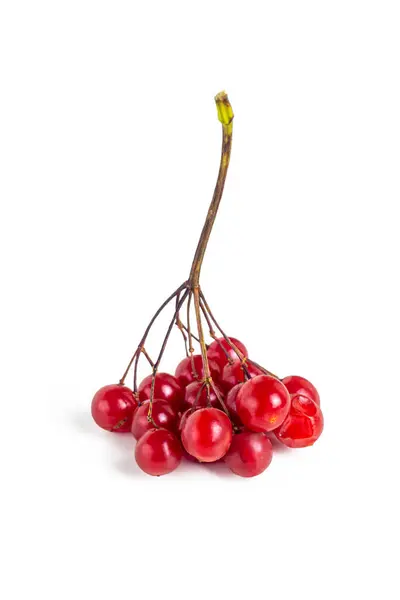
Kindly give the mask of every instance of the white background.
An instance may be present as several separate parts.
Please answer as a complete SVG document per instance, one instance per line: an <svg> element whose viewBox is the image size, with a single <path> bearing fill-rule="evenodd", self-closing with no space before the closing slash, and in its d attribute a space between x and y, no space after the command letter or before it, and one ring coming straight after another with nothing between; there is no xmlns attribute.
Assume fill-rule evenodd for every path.
<svg viewBox="0 0 400 600"><path fill-rule="evenodd" d="M398 598L398 518L399 316L400 11L398 2L378 1L149 2L70 0L66 2L2 0L0 7L1 379L1 544L4 548L0 594L5 599L199 598L274 597L281 599ZM185 465L170 476L154 479L139 472L134 463L132 438L104 433L92 423L89 411L92 394L101 386L118 380L155 308L187 275L217 175L221 134L212 96L226 88L235 112L233 153L226 189L204 264L202 286L226 331L247 343L252 357L280 375L301 374L313 381L320 392L327 427L314 448L276 453L268 471L249 481L211 468ZM170 371L183 355L177 332L163 366Z"/></svg>

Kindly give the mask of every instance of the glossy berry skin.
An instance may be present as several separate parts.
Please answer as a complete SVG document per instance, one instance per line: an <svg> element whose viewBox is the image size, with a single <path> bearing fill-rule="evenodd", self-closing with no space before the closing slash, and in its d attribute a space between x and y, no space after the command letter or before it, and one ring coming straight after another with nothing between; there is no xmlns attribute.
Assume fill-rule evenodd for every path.
<svg viewBox="0 0 400 600"><path fill-rule="evenodd" d="M286 387L291 395L299 395L304 396L314 401L318 405L320 405L320 397L318 392L312 383L306 379L302 377L298 376L289 376L282 379L282 382Z"/></svg>
<svg viewBox="0 0 400 600"><path fill-rule="evenodd" d="M237 395L243 384L238 384L231 388L226 397L225 402L227 408L230 416L235 425L239 427L243 425L237 412L237 407L236 403Z"/></svg>
<svg viewBox="0 0 400 600"><path fill-rule="evenodd" d="M193 370L192 359L189 357L184 358L178 365L174 374L183 388L195 381L201 381L204 377L204 373L202 357L201 355L193 355L193 361L195 372ZM220 376L221 370L219 364L214 361L209 361L209 365L211 376L215 381L218 381Z"/></svg>
<svg viewBox="0 0 400 600"><path fill-rule="evenodd" d="M154 422L158 427L166 429L173 432L177 431L177 424L178 418L177 414L167 400L157 400L159 399L153 401L152 414L152 418ZM148 400L136 409L133 417L131 430L134 437L138 440L149 430L154 428L154 424L148 421L147 417L149 409L150 401Z"/></svg>
<svg viewBox="0 0 400 600"><path fill-rule="evenodd" d="M229 450L224 458L224 460L228 467L236 474L243 477L253 477L262 473L268 467L271 462L273 454L273 450L271 442L264 433L248 432L243 432L233 436L233 439Z"/></svg>
<svg viewBox="0 0 400 600"><path fill-rule="evenodd" d="M235 351L223 337L221 337L216 340L209 345L207 352L208 358L218 363L222 369L228 362L228 358L229 357L233 360L238 360L238 355ZM229 339L236 347L240 351L244 357L248 356L247 350L243 343L233 337L229 337ZM224 352L224 348L228 355Z"/></svg>
<svg viewBox="0 0 400 600"><path fill-rule="evenodd" d="M182 449L179 441L173 433L165 429L157 429L153 428L146 432L137 443L135 451L136 462L141 469L149 475L158 476L170 473L178 467L182 458Z"/></svg>
<svg viewBox="0 0 400 600"><path fill-rule="evenodd" d="M188 418L194 411L191 409L187 409L181 416L178 423L178 431L180 437L181 433L184 426ZM191 455L186 451L184 447L183 448L183 454L184 458L192 462L198 463L199 462L195 457Z"/></svg>
<svg viewBox="0 0 400 600"><path fill-rule="evenodd" d="M215 462L224 456L229 448L232 440L232 426L230 420L224 412L214 408L203 408L193 412L186 420L183 427L181 436L183 445L186 451L201 462Z"/></svg>
<svg viewBox="0 0 400 600"><path fill-rule="evenodd" d="M177 413L180 409L184 395L184 391L178 381L174 376L167 373L157 373L156 377L154 394L154 398L160 399L168 401ZM142 402L150 398L152 379L152 375L148 375L141 383L138 388L139 400Z"/></svg>
<svg viewBox="0 0 400 600"><path fill-rule="evenodd" d="M133 414L137 407L137 403L133 393L128 387L118 384L112 384L100 388L93 397L91 408L92 417L98 426L106 430L116 432L128 432L131 428Z"/></svg>
<svg viewBox="0 0 400 600"><path fill-rule="evenodd" d="M183 410L191 408L199 408L208 406L208 401L207 390L205 386L200 382L191 382L186 388L185 393L185 397L183 403ZM222 407L215 392L211 386L210 391L210 402L212 407L216 408L221 409ZM223 400L224 396L221 390L216 386L219 392Z"/></svg>
<svg viewBox="0 0 400 600"><path fill-rule="evenodd" d="M179 435L181 435L183 428L188 418L194 411L191 409L186 409L181 415L178 421L178 431Z"/></svg>
<svg viewBox="0 0 400 600"><path fill-rule="evenodd" d="M240 418L245 427L250 430L260 432L272 431L282 424L289 411L291 402L289 393L284 385L277 379L271 376L265 375L260 375L244 383L239 391L236 399L237 411Z"/></svg>
<svg viewBox="0 0 400 600"><path fill-rule="evenodd" d="M245 372L240 361L238 360L231 363L233 364L228 364L224 367L220 381L220 384L226 393L233 387L239 383L244 383L246 380ZM259 368L254 366L250 363L246 363L246 367L249 374L251 378L264 373Z"/></svg>
<svg viewBox="0 0 400 600"><path fill-rule="evenodd" d="M323 417L321 410L317 403L310 399L303 396L293 396L289 413L281 426L274 431L277 438L285 445L292 448L301 448L313 445L322 433L324 424Z"/></svg>

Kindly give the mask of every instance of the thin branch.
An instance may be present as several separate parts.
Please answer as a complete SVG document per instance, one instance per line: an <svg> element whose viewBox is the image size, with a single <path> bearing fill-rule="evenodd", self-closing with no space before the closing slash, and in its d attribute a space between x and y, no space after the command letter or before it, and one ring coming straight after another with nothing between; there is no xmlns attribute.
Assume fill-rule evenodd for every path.
<svg viewBox="0 0 400 600"><path fill-rule="evenodd" d="M152 367L154 367L154 363L144 347L143 348L142 346L141 351L147 359L149 363Z"/></svg>
<svg viewBox="0 0 400 600"><path fill-rule="evenodd" d="M141 349L146 340L148 334L154 322L159 315L162 311L173 298L182 290L187 286L187 282L185 282L172 294L167 298L154 315L146 329L144 334L135 352L130 360L126 369L119 383L123 384L135 359L136 359L136 363L140 355ZM135 386L133 391L136 392ZM136 376L135 379L136 382Z"/></svg>
<svg viewBox="0 0 400 600"><path fill-rule="evenodd" d="M208 305L202 292L200 292L201 300L204 304L204 306L215 325L231 348L235 351L242 364L242 367L247 377L250 378L250 375L246 365L246 363L251 364L265 373L278 379L280 378L274 374L260 365L254 361L243 355L243 354L224 332L217 322L210 309Z"/></svg>
<svg viewBox="0 0 400 600"><path fill-rule="evenodd" d="M206 310L209 316L228 344L234 351L240 360L243 362L246 358L243 354L225 333L219 325L210 309L208 304L202 292L200 292L200 296Z"/></svg>
<svg viewBox="0 0 400 600"><path fill-rule="evenodd" d="M189 294L189 290L186 290L175 309L174 315L169 325L165 336L157 359L155 363L153 368L151 389L150 394L150 400L148 416L148 420L153 422L152 419L152 409L153 405L155 384L157 372L167 344L170 335L176 320L176 316Z"/></svg>
<svg viewBox="0 0 400 600"><path fill-rule="evenodd" d="M178 328L181 332L184 341L185 351L187 358L189 355L188 344L188 340L182 321L181 321L179 312L178 310L177 315L176 321L175 323ZM180 293L179 293L176 298L176 307L178 306L180 298Z"/></svg>
<svg viewBox="0 0 400 600"><path fill-rule="evenodd" d="M208 314L201 298L200 299L200 307L203 314L207 322L209 329L209 333L211 337L219 346L225 355L226 358L229 363L233 362L228 352L221 342L219 338L217 336L214 330Z"/></svg>
<svg viewBox="0 0 400 600"><path fill-rule="evenodd" d="M198 337L192 333L191 332L191 337L196 341L199 343L200 343L200 341ZM185 326L182 322L182 326L185 331L188 332L188 330L187 326Z"/></svg>
<svg viewBox="0 0 400 600"><path fill-rule="evenodd" d="M246 361L250 364L259 369L264 373L277 379L280 380L280 378L276 375L270 371L266 369L254 361L248 358L246 358Z"/></svg>
<svg viewBox="0 0 400 600"><path fill-rule="evenodd" d="M137 379L138 365L141 352L140 350L143 346L147 338L149 332L154 322L159 315L162 311L176 295L186 288L188 282L185 282L172 294L167 299L156 312L146 329L142 339L135 354L132 358L124 375L123 380L124 380L134 360L135 360L134 369L134 378L133 389L135 396L137 392Z"/></svg>
<svg viewBox="0 0 400 600"><path fill-rule="evenodd" d="M193 405L193 408L196 408L200 399L201 395L203 391L206 386L206 382L203 382L198 391L196 396L195 401Z"/></svg>
<svg viewBox="0 0 400 600"><path fill-rule="evenodd" d="M224 411L228 416L229 418L230 416L230 415L226 405L217 387L212 379L211 378L210 384L214 392Z"/></svg>
<svg viewBox="0 0 400 600"><path fill-rule="evenodd" d="M192 372L195 378L198 379L198 376L193 355L194 351L192 341L193 335L191 331L190 315L191 303L192 298L193 294L192 290L190 288L188 297L187 308L187 328L189 339L189 349L191 362ZM199 341L200 344L200 340Z"/></svg>
<svg viewBox="0 0 400 600"><path fill-rule="evenodd" d="M208 381L211 377L207 353L207 348L204 340L204 336L201 317L200 300L200 288L197 286L195 286L193 291L194 299L194 303L197 326L198 333L200 341L201 352L203 365L203 375L205 380Z"/></svg>

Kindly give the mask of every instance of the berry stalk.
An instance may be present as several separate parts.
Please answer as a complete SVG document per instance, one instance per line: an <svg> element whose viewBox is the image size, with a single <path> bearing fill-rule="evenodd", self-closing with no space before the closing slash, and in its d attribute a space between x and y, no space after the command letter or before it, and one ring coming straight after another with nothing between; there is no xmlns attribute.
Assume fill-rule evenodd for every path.
<svg viewBox="0 0 400 600"><path fill-rule="evenodd" d="M193 290L199 286L199 281L201 268L208 242L215 220L222 196L229 165L232 143L233 117L233 111L227 96L226 92L220 92L215 98L218 113L218 117L222 125L222 134L223 132L220 166L216 185L212 199L198 244L193 261L189 279L189 285Z"/></svg>
<svg viewBox="0 0 400 600"><path fill-rule="evenodd" d="M215 220L221 200L229 165L232 145L233 120L234 114L226 92L220 92L215 98L217 108L218 118L222 125L222 146L220 164L218 176L213 196L195 253L188 282L190 292L193 296L197 327L203 363L204 375L204 379L207 386L207 392L208 398L210 393L210 386L216 389L212 380L208 362L207 351L207 347L205 342L201 315L200 296L201 292L199 283L201 268L209 239ZM223 401L221 400L222 407L226 410Z"/></svg>
<svg viewBox="0 0 400 600"><path fill-rule="evenodd" d="M210 310L200 287L200 273L207 246L221 200L229 165L232 145L233 117L233 111L226 92L221 92L215 96L218 118L222 126L222 144L220 164L216 185L194 256L188 280L183 283L167 299L156 312L149 324L120 381L122 386L132 366L134 371L133 393L140 404L137 391L137 374L140 357L144 355L152 369L152 380L148 419L152 422L152 406L154 397L155 381L159 366L174 324L178 327L183 337L186 355L190 356L193 374L197 376L194 359L193 339L199 343L201 351L203 367L203 382L206 387L208 401L210 401L210 388L216 394L224 411L228 413L224 402L211 376L203 327L202 316L206 319L212 339L216 339L212 324L216 326L229 346L241 362L246 379L250 377L246 364L246 359L240 351L231 341L218 324ZM148 334L158 316L174 300L175 309L159 354L156 360L152 360L145 347ZM197 336L193 334L190 319L192 300L194 307L196 322ZM186 325L181 321L180 311L186 301Z"/></svg>

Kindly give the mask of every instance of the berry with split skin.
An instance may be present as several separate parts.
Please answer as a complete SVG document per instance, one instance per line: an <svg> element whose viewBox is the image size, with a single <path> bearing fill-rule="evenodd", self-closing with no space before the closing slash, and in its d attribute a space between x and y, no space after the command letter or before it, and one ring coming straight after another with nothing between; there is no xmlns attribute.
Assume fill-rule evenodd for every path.
<svg viewBox="0 0 400 600"><path fill-rule="evenodd" d="M156 374L155 381L154 398L160 399L168 401L176 412L180 410L184 395L184 391L177 378L170 374L161 372ZM150 399L152 380L152 375L149 375L141 382L138 389L139 399L141 402Z"/></svg>
<svg viewBox="0 0 400 600"><path fill-rule="evenodd" d="M225 462L232 472L243 477L254 477L264 472L271 462L273 454L273 450L271 442L264 433L248 432L242 432L233 436L233 439L229 450L224 458Z"/></svg>
<svg viewBox="0 0 400 600"><path fill-rule="evenodd" d="M242 422L247 429L258 432L267 432L275 429L282 424L289 411L291 401L289 393L286 388L277 378L267 375L259 375L248 381L241 387L236 398L237 412Z"/></svg>
<svg viewBox="0 0 400 600"><path fill-rule="evenodd" d="M221 386L226 393L237 384L246 382L247 378L246 371L250 378L263 374L261 369L246 361L243 366L241 361L237 360L232 363L228 364L224 367L220 381Z"/></svg>
<svg viewBox="0 0 400 600"><path fill-rule="evenodd" d="M146 432L137 443L135 451L135 456L138 466L145 472L150 475L157 476L164 475L173 471L179 466L182 458L182 449L179 441L173 433L165 429L157 429L153 428Z"/></svg>
<svg viewBox="0 0 400 600"><path fill-rule="evenodd" d="M318 392L314 385L311 382L304 378L299 376L288 376L281 380L288 390L290 395L294 396L298 395L306 397L312 400L319 406L320 404L320 397Z"/></svg>
<svg viewBox="0 0 400 600"><path fill-rule="evenodd" d="M133 392L126 386L119 384L111 384L100 388L93 397L91 408L92 417L98 426L108 431L117 432L130 432L133 415L137 407L137 403Z"/></svg>
<svg viewBox="0 0 400 600"><path fill-rule="evenodd" d="M196 408L207 407L209 403L212 407L220 409L223 408L212 386L209 389L209 396L208 398L207 387L201 382L192 382L186 387L185 396L182 407L183 410L191 408ZM222 391L216 386L220 396L224 401L224 396Z"/></svg>
<svg viewBox="0 0 400 600"><path fill-rule="evenodd" d="M193 412L187 418L183 426L181 435L183 446L188 453L196 458L201 462L215 462L224 456L229 448L232 440L232 428L231 421L225 413L215 408L202 408Z"/></svg>
<svg viewBox="0 0 400 600"><path fill-rule="evenodd" d="M232 361L238 360L239 356L224 337L220 337L213 341L208 348L207 353L209 360L212 360L216 362L220 365L221 369L228 363L230 358ZM247 350L244 344L235 338L231 337L228 338L244 357L248 356Z"/></svg>
<svg viewBox="0 0 400 600"><path fill-rule="evenodd" d="M322 412L318 404L309 398L297 395L292 397L289 413L281 426L274 431L277 438L285 445L292 448L301 448L313 445L320 436L323 430L324 422Z"/></svg>
<svg viewBox="0 0 400 600"><path fill-rule="evenodd" d="M199 354L184 358L178 365L175 372L175 376L178 380L181 386L184 387L195 381L202 381L204 377L203 357ZM221 370L219 364L211 359L209 363L210 374L214 381L219 381Z"/></svg>
<svg viewBox="0 0 400 600"><path fill-rule="evenodd" d="M138 440L148 431L154 428L154 423L157 427L166 429L170 431L175 432L177 428L178 415L173 409L171 405L168 401L158 399L153 401L152 408L152 422L148 420L150 401L146 400L142 405L137 408L133 417L131 430L134 437Z"/></svg>

